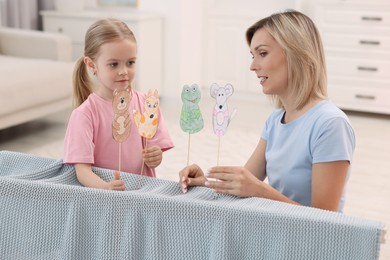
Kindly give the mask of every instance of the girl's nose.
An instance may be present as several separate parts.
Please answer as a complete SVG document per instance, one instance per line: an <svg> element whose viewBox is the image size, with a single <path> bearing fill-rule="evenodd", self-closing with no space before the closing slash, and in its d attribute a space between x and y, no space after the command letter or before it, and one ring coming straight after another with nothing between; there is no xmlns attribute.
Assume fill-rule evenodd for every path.
<svg viewBox="0 0 390 260"><path fill-rule="evenodd" d="M127 75L127 70L126 69L122 69L118 71L118 75L121 76Z"/></svg>

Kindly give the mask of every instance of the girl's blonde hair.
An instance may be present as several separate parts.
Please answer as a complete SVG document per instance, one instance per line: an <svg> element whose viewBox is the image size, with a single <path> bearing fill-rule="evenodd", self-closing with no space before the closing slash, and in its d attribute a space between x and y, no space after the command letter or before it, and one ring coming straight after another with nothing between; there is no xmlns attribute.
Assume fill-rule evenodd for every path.
<svg viewBox="0 0 390 260"><path fill-rule="evenodd" d="M82 104L93 91L92 88L92 82L87 70L86 66L84 63L84 57L88 57L92 60L95 61L99 55L100 48L103 44L119 40L129 39L135 42L137 42L133 33L124 22L114 19L103 19L97 21L88 28L85 37L84 56L79 58L76 62L73 74L73 90L74 106L77 107Z"/></svg>
<svg viewBox="0 0 390 260"><path fill-rule="evenodd" d="M311 19L305 15L297 11L291 10L275 14L260 20L247 29L246 34L246 39L249 46L254 35L257 30L264 28L276 41L284 49L287 60L288 68L288 86L292 91L295 98L295 108L300 109L314 98L327 99L327 77L326 66L323 47L320 35L315 25ZM284 108L279 96L272 96L278 108Z"/></svg>

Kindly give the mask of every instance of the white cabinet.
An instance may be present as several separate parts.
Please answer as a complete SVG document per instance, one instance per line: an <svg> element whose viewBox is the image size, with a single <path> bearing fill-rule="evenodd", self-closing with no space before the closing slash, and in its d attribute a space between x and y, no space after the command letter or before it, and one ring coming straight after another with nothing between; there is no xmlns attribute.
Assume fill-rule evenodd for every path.
<svg viewBox="0 0 390 260"><path fill-rule="evenodd" d="M315 8L314 18L321 33L324 44L328 73L328 82L329 96L340 108L350 110L390 114L390 2L382 0L373 1L369 0L335 0L327 1L323 0L318 3Z"/></svg>
<svg viewBox="0 0 390 260"><path fill-rule="evenodd" d="M83 11L70 12L48 11L42 11L41 14L43 18L43 27L44 31L64 33L72 38L73 48L73 58L77 59L83 55L84 49L84 42L85 34L90 25L97 20L105 18L116 18L121 20L126 23L135 35L137 42L137 70L134 84L134 88L139 90L144 93L149 89L158 89L159 91L162 84L163 71L162 60L163 55L162 36L163 30L162 17L154 14L145 13L135 10L122 11L96 10L85 10Z"/></svg>

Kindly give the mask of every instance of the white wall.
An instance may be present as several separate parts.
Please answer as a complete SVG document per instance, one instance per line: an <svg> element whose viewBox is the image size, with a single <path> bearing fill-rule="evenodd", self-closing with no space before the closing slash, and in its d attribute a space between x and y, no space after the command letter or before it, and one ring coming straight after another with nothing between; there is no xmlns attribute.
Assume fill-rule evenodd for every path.
<svg viewBox="0 0 390 260"><path fill-rule="evenodd" d="M202 26L202 18L203 4L204 0L141 0L139 7L140 10L149 11L160 13L164 16L164 41L163 74L164 76L162 90L162 96L169 98L179 98L183 84L199 83L202 77L201 73L202 55L202 39L203 35Z"/></svg>
<svg viewBox="0 0 390 260"><path fill-rule="evenodd" d="M210 80L214 76L208 73L209 68L208 64L207 49L210 45L209 28L210 16L223 14L221 15L236 17L251 17L253 21L275 12L290 8L296 8L298 3L304 0L275 0L271 1L261 0L152 0L138 0L139 5L137 9L147 12L152 12L160 14L164 17L163 62L163 86L161 86L161 95L165 98L180 99L181 88L185 84L189 84L196 83L202 86L208 84ZM249 67L246 60L239 62L236 70L243 70L235 74L239 77L247 77ZM86 8L92 8L96 7L96 0L84 0L86 4ZM246 23L241 33L237 30L237 36L231 36L238 38L244 42L244 33L247 25ZM221 61L221 66L229 66L225 61ZM242 59L248 58L245 55ZM236 59L241 59L241 55Z"/></svg>
<svg viewBox="0 0 390 260"><path fill-rule="evenodd" d="M164 66L164 84L162 87L162 95L166 98L172 98L179 99L182 87L185 84L199 83L201 86L210 83L206 77L208 66L207 48L209 39L208 35L209 19L210 15L220 14L244 17L254 17L253 20L257 20L274 12L281 11L288 8L297 8L297 0L275 0L273 1L259 0L165 0L141 0L139 3L139 9L145 11L151 11L159 13L164 16ZM246 77L245 73L249 70L249 66L244 65L239 68L246 72L240 74ZM245 28L238 36L244 42L244 36ZM226 66L226 61L221 61L221 66Z"/></svg>

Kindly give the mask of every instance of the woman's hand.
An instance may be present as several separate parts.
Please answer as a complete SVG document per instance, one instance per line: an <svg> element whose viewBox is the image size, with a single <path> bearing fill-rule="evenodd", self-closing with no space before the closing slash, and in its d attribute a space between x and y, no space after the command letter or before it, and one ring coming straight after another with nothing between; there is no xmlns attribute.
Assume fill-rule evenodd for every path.
<svg viewBox="0 0 390 260"><path fill-rule="evenodd" d="M146 165L151 168L155 168L161 164L162 160L162 151L160 147L156 146L151 146L153 147L147 147L143 152L143 159Z"/></svg>
<svg viewBox="0 0 390 260"><path fill-rule="evenodd" d="M182 169L179 173L179 182L181 185L182 192L185 193L188 191L188 186L204 186L207 180L204 176L204 174L202 170L198 165L194 164L191 165L186 167Z"/></svg>
<svg viewBox="0 0 390 260"><path fill-rule="evenodd" d="M206 173L206 177L209 178L218 179L214 181L209 180L204 185L215 190L215 192L228 194L237 196L242 197L253 197L251 196L263 197L261 193L263 189L267 189L267 185L258 179L247 169L243 167L218 166L212 168Z"/></svg>

